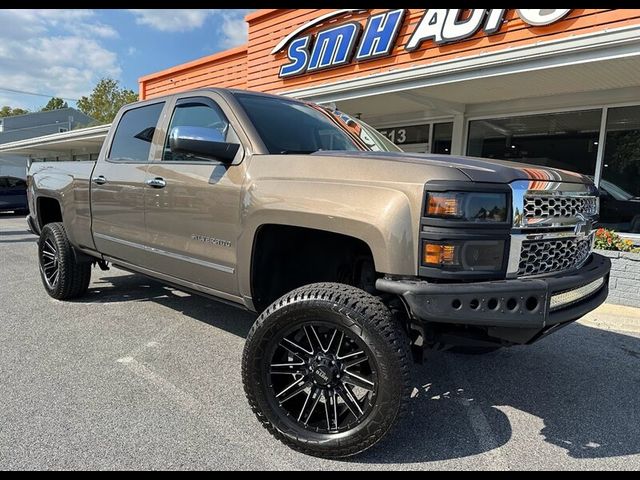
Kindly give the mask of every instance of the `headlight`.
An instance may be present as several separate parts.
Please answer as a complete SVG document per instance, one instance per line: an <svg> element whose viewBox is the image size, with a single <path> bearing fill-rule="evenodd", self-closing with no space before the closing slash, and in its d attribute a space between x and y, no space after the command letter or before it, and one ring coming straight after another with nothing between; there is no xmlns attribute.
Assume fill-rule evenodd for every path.
<svg viewBox="0 0 640 480"><path fill-rule="evenodd" d="M469 222L496 222L498 223L507 221L507 195L503 193L479 192L429 192L426 199L425 216L427 217L457 220Z"/></svg>
<svg viewBox="0 0 640 480"><path fill-rule="evenodd" d="M449 270L482 271L498 271L502 269L505 244L504 240L450 240L438 241L424 240L423 245L422 260L425 267L437 267Z"/></svg>

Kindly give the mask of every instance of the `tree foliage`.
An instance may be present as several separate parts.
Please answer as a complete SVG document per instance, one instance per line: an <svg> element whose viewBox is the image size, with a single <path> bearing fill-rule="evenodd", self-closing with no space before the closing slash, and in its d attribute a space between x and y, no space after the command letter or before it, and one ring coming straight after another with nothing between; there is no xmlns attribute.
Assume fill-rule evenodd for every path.
<svg viewBox="0 0 640 480"><path fill-rule="evenodd" d="M81 97L77 103L78 109L87 115L95 119L99 125L112 122L119 109L124 105L138 100L138 95L134 91L120 87L118 81L108 78L103 78L98 83L90 95Z"/></svg>
<svg viewBox="0 0 640 480"><path fill-rule="evenodd" d="M52 97L48 102L41 110L42 111L48 111L65 108L69 108L67 102L62 99L58 97Z"/></svg>
<svg viewBox="0 0 640 480"><path fill-rule="evenodd" d="M9 117L13 116L26 114L30 112L29 111L24 109L18 108L13 108L9 106L3 106L0 110L0 117Z"/></svg>

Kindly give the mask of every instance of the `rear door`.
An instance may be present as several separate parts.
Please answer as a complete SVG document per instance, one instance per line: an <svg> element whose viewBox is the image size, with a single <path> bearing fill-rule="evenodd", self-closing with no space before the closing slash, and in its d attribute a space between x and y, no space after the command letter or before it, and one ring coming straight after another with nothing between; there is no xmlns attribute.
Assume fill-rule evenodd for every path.
<svg viewBox="0 0 640 480"><path fill-rule="evenodd" d="M148 169L147 179L159 182L156 188L148 188L145 198L147 231L154 262L158 271L186 281L212 289L220 296L236 295L238 291L236 276L236 246L240 231L240 197L245 174L243 159L247 142L232 111L218 95L212 92L205 95L191 96L187 94L178 97L172 109L162 145L164 146ZM168 135L175 126L191 126L217 129L224 135L227 142L237 143L241 146L232 164L226 164L220 161L172 153L169 147Z"/></svg>
<svg viewBox="0 0 640 480"><path fill-rule="evenodd" d="M117 127L110 134L95 166L91 181L92 232L97 250L103 254L135 265L144 266L149 265L149 255L145 246L147 239L145 225L145 186L146 172L153 153L154 139L163 137L156 128L161 119L165 101L149 102L123 111L113 124Z"/></svg>

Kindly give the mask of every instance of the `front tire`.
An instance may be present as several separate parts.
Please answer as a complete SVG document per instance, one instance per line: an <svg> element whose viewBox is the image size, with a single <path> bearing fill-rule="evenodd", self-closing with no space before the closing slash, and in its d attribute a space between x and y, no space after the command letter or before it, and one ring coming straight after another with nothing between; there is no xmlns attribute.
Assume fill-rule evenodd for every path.
<svg viewBox="0 0 640 480"><path fill-rule="evenodd" d="M244 387L250 406L263 426L284 444L303 453L326 458L339 458L354 455L369 448L385 436L403 412L409 397L409 360L406 335L387 307L377 298L359 289L343 284L321 283L302 287L283 296L262 313L249 333L243 354L242 369Z"/></svg>
<svg viewBox="0 0 640 480"><path fill-rule="evenodd" d="M38 244L38 253L41 278L45 289L50 296L59 300L67 300L80 297L86 293L90 282L92 263L85 262L81 263L76 261L76 256L66 234L65 228L62 223L49 223L43 227Z"/></svg>

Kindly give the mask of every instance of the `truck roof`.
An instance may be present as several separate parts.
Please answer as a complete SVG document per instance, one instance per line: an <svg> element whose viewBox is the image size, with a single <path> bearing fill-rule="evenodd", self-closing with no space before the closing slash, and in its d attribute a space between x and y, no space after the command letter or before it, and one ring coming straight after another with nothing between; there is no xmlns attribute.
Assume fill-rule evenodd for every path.
<svg viewBox="0 0 640 480"><path fill-rule="evenodd" d="M247 94L264 97L282 99L284 98L290 101L301 103L311 103L304 101L295 98L279 95L241 89L232 89L216 87L206 87L178 92L167 95L154 97L136 102L137 103L167 99L174 97L177 95L184 95L185 93L196 94L202 92L216 92L223 95L228 94Z"/></svg>

